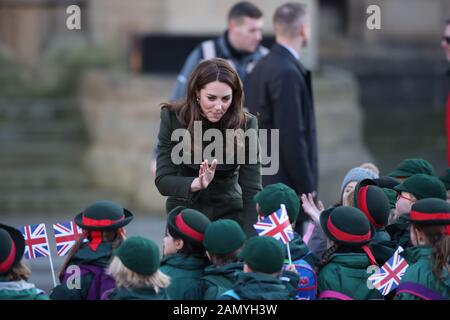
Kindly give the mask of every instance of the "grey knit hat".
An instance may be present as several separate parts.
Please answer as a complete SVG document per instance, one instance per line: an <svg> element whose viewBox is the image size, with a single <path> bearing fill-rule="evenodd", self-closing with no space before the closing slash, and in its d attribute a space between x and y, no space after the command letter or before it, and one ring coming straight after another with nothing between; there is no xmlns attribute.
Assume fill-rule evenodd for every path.
<svg viewBox="0 0 450 320"><path fill-rule="evenodd" d="M376 179L380 177L374 172L370 170L363 168L359 167L355 167L350 170L345 176L342 182L340 190L341 197L345 187L348 183L349 183L353 181L360 182L361 180L368 179Z"/></svg>

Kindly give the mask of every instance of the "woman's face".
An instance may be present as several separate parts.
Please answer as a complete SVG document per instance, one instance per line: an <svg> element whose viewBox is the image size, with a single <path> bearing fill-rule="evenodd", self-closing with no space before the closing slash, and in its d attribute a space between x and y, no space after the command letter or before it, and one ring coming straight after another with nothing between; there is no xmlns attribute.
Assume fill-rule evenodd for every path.
<svg viewBox="0 0 450 320"><path fill-rule="evenodd" d="M209 122L215 123L219 121L227 111L231 104L232 100L232 88L228 85L222 82L215 81L209 83L197 93L198 101L203 115Z"/></svg>
<svg viewBox="0 0 450 320"><path fill-rule="evenodd" d="M354 191L355 188L358 182L356 181L350 181L345 187L343 191L341 202L344 206L346 206L350 205L347 200L349 194Z"/></svg>

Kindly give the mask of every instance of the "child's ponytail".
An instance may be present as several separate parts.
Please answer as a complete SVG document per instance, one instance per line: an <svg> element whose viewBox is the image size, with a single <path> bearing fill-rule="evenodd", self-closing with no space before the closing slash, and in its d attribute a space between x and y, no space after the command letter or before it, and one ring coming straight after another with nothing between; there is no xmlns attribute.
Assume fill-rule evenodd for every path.
<svg viewBox="0 0 450 320"><path fill-rule="evenodd" d="M338 247L338 246L335 242L332 246L327 249L323 255L322 259L318 264L316 268L317 270L318 271L327 264L331 256L337 251Z"/></svg>
<svg viewBox="0 0 450 320"><path fill-rule="evenodd" d="M441 280L442 272L445 268L450 273L449 263L450 253L450 236L441 232L436 235L435 242L431 241L434 249L433 252L434 258L435 264L434 262L433 272L438 280L438 282Z"/></svg>
<svg viewBox="0 0 450 320"><path fill-rule="evenodd" d="M74 255L80 248L82 244L88 236L88 231L84 229L82 234L77 240L70 250L65 259L58 273L58 278L62 279L64 275L70 261Z"/></svg>
<svg viewBox="0 0 450 320"><path fill-rule="evenodd" d="M446 234L446 230L445 226L415 226L422 230L433 248L433 257L434 263L433 268L433 272L438 282L441 280L442 275L442 271L445 269L450 272L449 262L450 254L450 236Z"/></svg>

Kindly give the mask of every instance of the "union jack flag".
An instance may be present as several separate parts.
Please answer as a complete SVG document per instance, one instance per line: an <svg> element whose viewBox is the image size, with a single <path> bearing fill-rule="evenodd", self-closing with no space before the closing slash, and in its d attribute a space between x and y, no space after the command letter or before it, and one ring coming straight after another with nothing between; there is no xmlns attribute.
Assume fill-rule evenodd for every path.
<svg viewBox="0 0 450 320"><path fill-rule="evenodd" d="M47 235L45 224L41 223L42 224L28 225L24 226L20 228L25 240L25 249L24 256L28 259L32 259L41 257L45 257L50 255L49 245Z"/></svg>
<svg viewBox="0 0 450 320"><path fill-rule="evenodd" d="M408 267L408 265L406 261L400 254L404 249L400 246L395 252L393 256L374 274L367 278L373 283L374 287L380 291L384 296L399 286L401 279L405 272Z"/></svg>
<svg viewBox="0 0 450 320"><path fill-rule="evenodd" d="M257 232L259 236L270 236L280 241L284 244L286 244L293 239L294 235L290 221L286 210L283 204L280 209L253 225Z"/></svg>
<svg viewBox="0 0 450 320"><path fill-rule="evenodd" d="M58 256L63 256L67 255L70 250L82 233L82 229L75 224L73 220L68 222L58 223L53 225L56 247Z"/></svg>

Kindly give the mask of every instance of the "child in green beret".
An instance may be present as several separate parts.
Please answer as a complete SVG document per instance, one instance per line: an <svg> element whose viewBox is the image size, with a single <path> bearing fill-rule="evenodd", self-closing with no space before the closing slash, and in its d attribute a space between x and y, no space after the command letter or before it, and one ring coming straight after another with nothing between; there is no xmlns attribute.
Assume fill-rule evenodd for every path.
<svg viewBox="0 0 450 320"><path fill-rule="evenodd" d="M444 184L437 177L425 174L416 174L411 176L395 187L394 188L398 193L396 205L397 215L394 223L386 227L387 232L391 235L392 240L396 241L398 245L402 246L404 248L411 246L410 237L409 224L405 217L410 211L413 204L418 200L435 197L446 200L446 190Z"/></svg>
<svg viewBox="0 0 450 320"><path fill-rule="evenodd" d="M160 254L159 249L155 242L151 240L137 236L128 239L117 249L114 252L114 257L109 267L108 272L115 280L116 284L116 288L104 294L102 299L117 300L157 300L168 299L165 290L170 284L170 278L159 270L160 262Z"/></svg>
<svg viewBox="0 0 450 320"><path fill-rule="evenodd" d="M75 223L83 230L83 234L73 246L61 268L59 276L61 284L56 286L50 295L50 298L56 300L99 300L105 292L115 287L114 279L110 275L106 274L106 270L109 266L113 250L119 247L125 239L125 227L134 217L132 213L118 204L111 201L98 201L88 207L82 212L75 217Z"/></svg>
<svg viewBox="0 0 450 320"><path fill-rule="evenodd" d="M243 272L239 274L236 282L231 289L223 294L220 298L222 300L288 300L293 298L287 286L280 281L279 277L284 261L284 249L281 243L277 240L271 237L265 236L256 236L249 239L246 243L240 255L244 262ZM290 265L288 270L296 274L295 266ZM294 280L298 282L298 277Z"/></svg>
<svg viewBox="0 0 450 320"><path fill-rule="evenodd" d="M237 278L237 274L243 270L243 264L239 259L238 255L246 239L245 233L236 221L228 219L223 219L212 222L207 228L204 237L203 244L206 250L206 254L212 264L205 268L203 277L200 280L199 284L188 291L187 298L194 300L215 300L231 288Z"/></svg>
<svg viewBox="0 0 450 320"><path fill-rule="evenodd" d="M178 206L169 212L167 222L166 235L164 238L163 257L160 270L171 278L171 284L167 289L167 293L170 299L177 300L182 300L189 299L187 292L192 288L198 285L201 277L203 276L205 267L209 264L203 244L204 236L210 221L204 214L196 210Z"/></svg>
<svg viewBox="0 0 450 320"><path fill-rule="evenodd" d="M311 222L308 228L311 231L307 232L308 237L305 241L309 247L318 258L321 259L327 249L327 238L320 227L319 217L321 212L325 210L323 203L320 201L316 204L311 194L301 194L302 207L306 214L311 218ZM354 192L356 185L361 181L365 179L375 179L379 178L379 170L374 164L368 163L363 163L361 166L355 167L347 172L341 184L339 194L339 201L333 206L336 207L341 205L348 206L353 206Z"/></svg>
<svg viewBox="0 0 450 320"><path fill-rule="evenodd" d="M363 212L374 227L376 232L372 241L373 242L391 241L390 236L385 230L385 226L387 225L390 213L389 200L383 190L377 186L375 182L370 179L366 179L359 182L355 188L354 195L354 206Z"/></svg>
<svg viewBox="0 0 450 320"><path fill-rule="evenodd" d="M31 271L29 269L21 260L25 250L25 239L20 231L12 227L0 223L0 300L49 300L48 296L42 290L38 289L32 284L27 281L31 275Z"/></svg>
<svg viewBox="0 0 450 320"><path fill-rule="evenodd" d="M320 216L320 223L323 230L330 242L330 247L324 256L323 260L320 265L318 279L318 285L319 299L356 300L382 299L382 296L378 290L368 288L367 281L370 275L369 268L371 265L376 266L377 262L369 246L368 245L373 238L374 234L374 228L370 223L366 216L357 208L345 206L341 206L324 210Z"/></svg>
<svg viewBox="0 0 450 320"><path fill-rule="evenodd" d="M260 217L265 217L270 215L280 209L281 204L284 204L290 220L293 230L295 230L295 226L300 208L300 201L294 190L288 186L282 183L277 183L275 184L268 185L255 195L254 199L256 203L256 209ZM294 231L294 237L289 243L292 260L298 260L303 259L313 267L318 263L318 259L307 246L300 235ZM286 250L286 259L288 256Z"/></svg>
<svg viewBox="0 0 450 320"><path fill-rule="evenodd" d="M379 265L383 265L394 253L397 248L396 243L392 241L390 236L385 229L386 225L387 225L390 213L389 200L383 191L374 180L366 179L359 182L355 188L354 197L354 206L363 212L373 227L375 232L373 238L370 243L370 247Z"/></svg>
<svg viewBox="0 0 450 320"><path fill-rule="evenodd" d="M428 175L435 176L435 171L433 167L427 160L419 158L409 158L404 160L400 163L397 166L393 171L388 174L388 176L394 178L399 181L402 182L408 178L414 175L419 173Z"/></svg>
<svg viewBox="0 0 450 320"><path fill-rule="evenodd" d="M408 219L411 224L411 240L413 247L408 248L400 254L405 258L409 265L401 280L400 284L396 291L395 299L400 300L450 300L450 267L449 263L450 255L450 239L449 235L450 217L450 205L442 199L432 198L428 198L417 201L412 207Z"/></svg>

